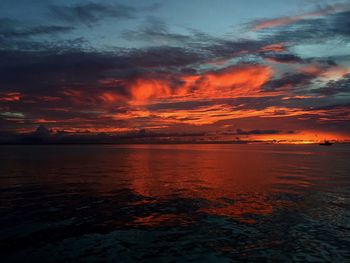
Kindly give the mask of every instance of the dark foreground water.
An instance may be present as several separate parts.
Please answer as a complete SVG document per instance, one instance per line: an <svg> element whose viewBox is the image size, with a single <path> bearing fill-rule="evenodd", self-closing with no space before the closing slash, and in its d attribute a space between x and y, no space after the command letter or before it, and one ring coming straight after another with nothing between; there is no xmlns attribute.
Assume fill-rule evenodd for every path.
<svg viewBox="0 0 350 263"><path fill-rule="evenodd" d="M1 193L0 222L1 262L65 262L69 261L92 262L221 262L244 261L275 262L350 262L350 145L336 145L329 147L314 145L149 145L115 146L98 145L94 146L0 146L0 187Z"/></svg>

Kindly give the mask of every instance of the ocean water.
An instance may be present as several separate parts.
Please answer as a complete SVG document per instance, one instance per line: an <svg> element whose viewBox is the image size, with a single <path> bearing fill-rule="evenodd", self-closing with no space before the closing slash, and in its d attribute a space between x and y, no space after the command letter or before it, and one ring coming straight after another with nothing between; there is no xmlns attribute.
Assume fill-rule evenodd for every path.
<svg viewBox="0 0 350 263"><path fill-rule="evenodd" d="M314 145L85 145L39 146L0 146L0 236L1 262L211 262L257 261L262 262L350 262L350 145L334 145L330 147Z"/></svg>

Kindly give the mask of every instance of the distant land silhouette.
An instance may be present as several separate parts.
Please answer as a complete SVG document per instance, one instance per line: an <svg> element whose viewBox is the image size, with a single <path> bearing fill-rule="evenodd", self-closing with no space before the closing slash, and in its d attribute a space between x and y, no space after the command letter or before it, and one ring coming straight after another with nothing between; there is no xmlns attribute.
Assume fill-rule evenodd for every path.
<svg viewBox="0 0 350 263"><path fill-rule="evenodd" d="M267 141L265 140L253 140L246 136L248 135L267 134L277 134L281 131L275 130L256 130L246 131L239 129L229 134L225 133L222 135L232 135L231 139L224 139L219 136L212 136L204 132L190 133L159 133L152 131L149 132L143 129L136 131L124 133L96 133L84 131L80 132L69 132L62 130L54 131L40 124L35 131L23 133L9 132L4 131L0 133L0 145L25 145L58 144L166 144L236 144L259 143L288 143L288 141L276 140L272 139ZM243 140L240 136L244 136ZM297 141L290 141L293 142L297 143Z"/></svg>

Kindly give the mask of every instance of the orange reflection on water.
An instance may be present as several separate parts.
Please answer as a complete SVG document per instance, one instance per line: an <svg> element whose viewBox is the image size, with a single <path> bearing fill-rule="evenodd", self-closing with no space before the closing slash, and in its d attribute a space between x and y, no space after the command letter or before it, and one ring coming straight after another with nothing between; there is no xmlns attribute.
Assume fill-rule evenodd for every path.
<svg viewBox="0 0 350 263"><path fill-rule="evenodd" d="M185 200L196 200L201 203L197 212L233 218L248 223L253 223L252 215L265 215L273 212L274 205L267 197L275 177L270 174L270 166L271 160L257 152L251 151L236 151L231 147L242 147L235 145L196 145L195 149L190 145L171 145L147 146L136 146L140 148L132 158L139 161L132 163L131 186L134 192L145 197L151 197L160 200L169 200L181 198ZM165 215L151 214L137 219L136 223L145 225L164 224L175 219L173 215ZM184 217L181 222L190 221Z"/></svg>

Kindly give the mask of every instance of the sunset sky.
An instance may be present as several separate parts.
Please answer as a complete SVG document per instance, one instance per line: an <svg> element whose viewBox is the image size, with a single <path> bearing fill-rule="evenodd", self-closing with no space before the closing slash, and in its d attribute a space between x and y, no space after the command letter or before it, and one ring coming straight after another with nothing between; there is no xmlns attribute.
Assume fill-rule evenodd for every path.
<svg viewBox="0 0 350 263"><path fill-rule="evenodd" d="M124 1L110 0L1 0L0 7L0 132L26 132L35 130L41 124L55 132L63 130L76 133L130 133L142 130L155 134L180 134L202 133L211 138L233 138L319 141L327 139L350 140L350 1L281 0L219 0L215 1L203 0Z"/></svg>

